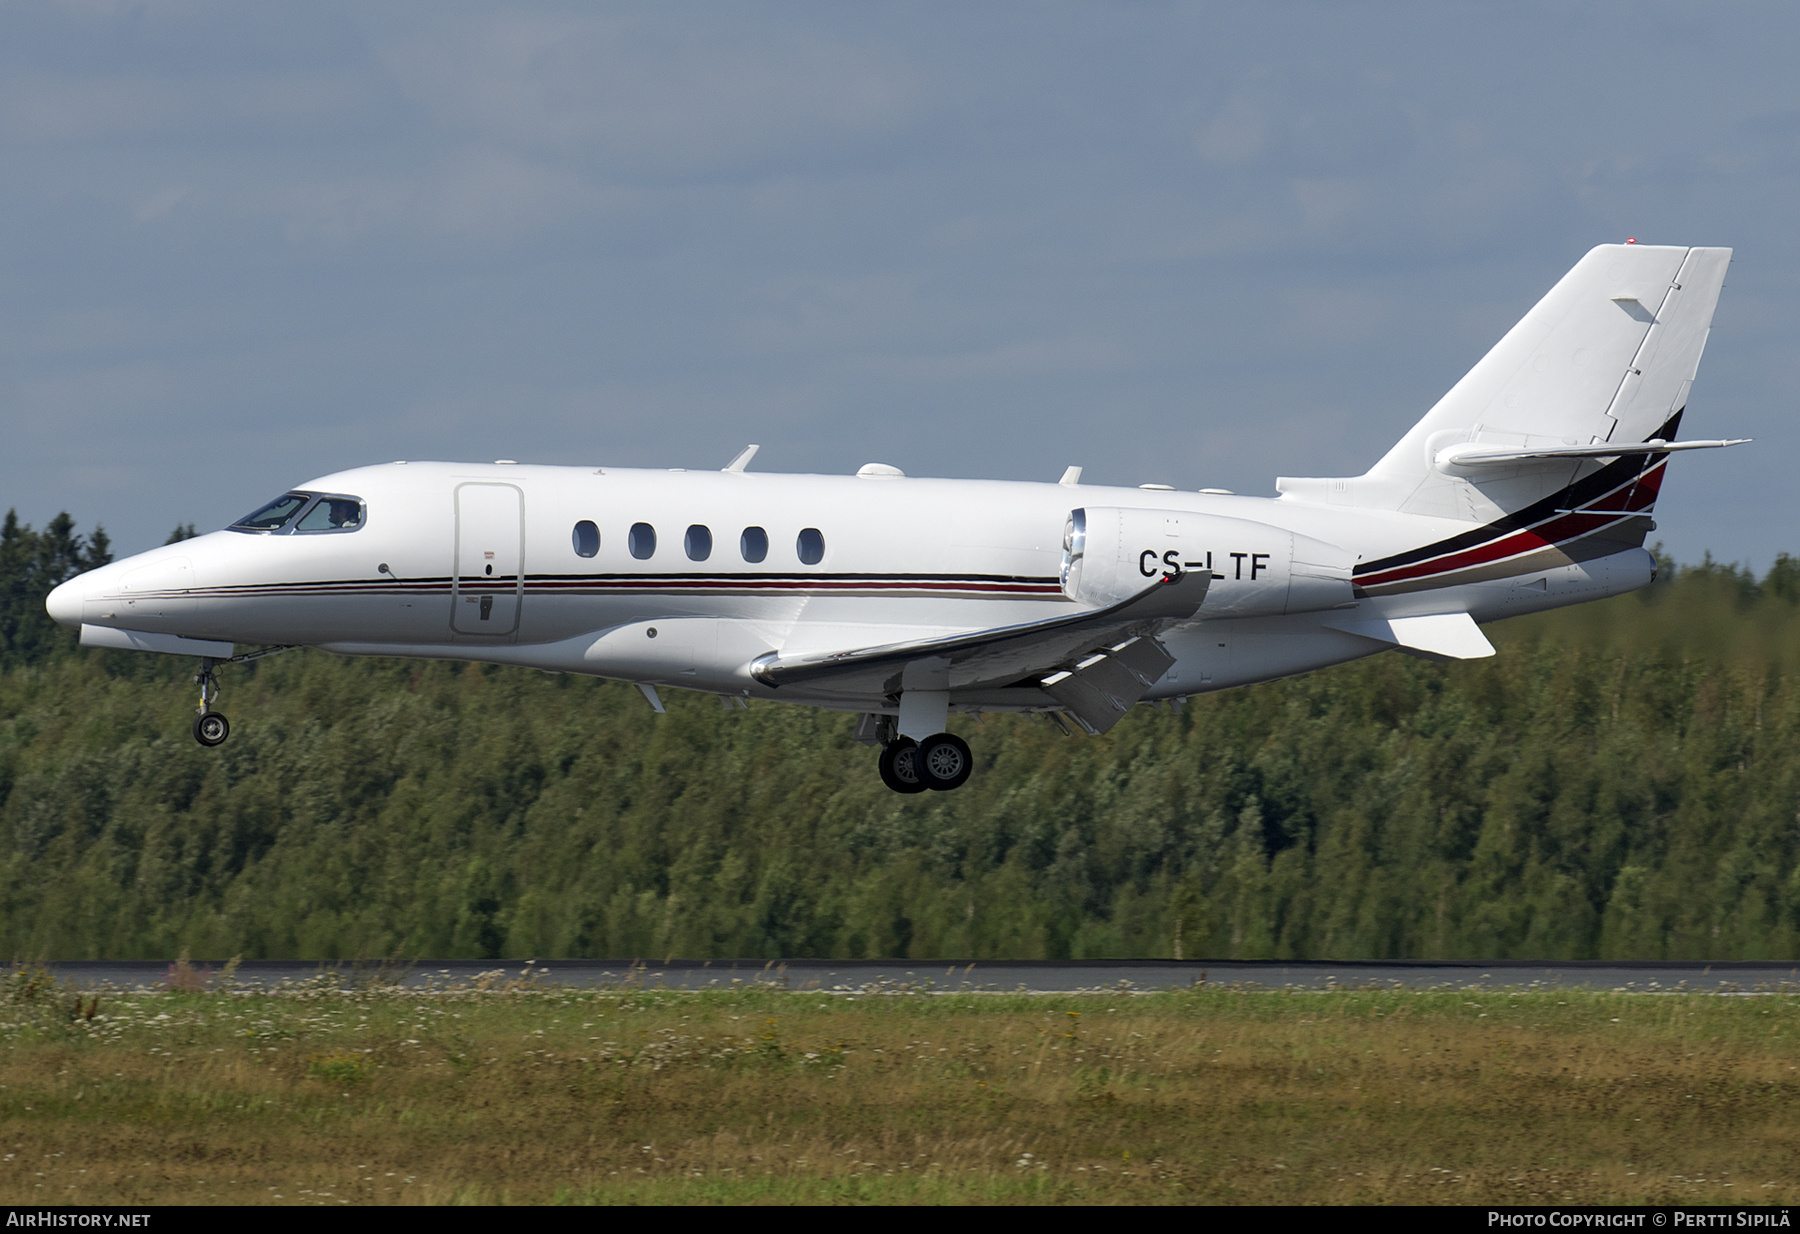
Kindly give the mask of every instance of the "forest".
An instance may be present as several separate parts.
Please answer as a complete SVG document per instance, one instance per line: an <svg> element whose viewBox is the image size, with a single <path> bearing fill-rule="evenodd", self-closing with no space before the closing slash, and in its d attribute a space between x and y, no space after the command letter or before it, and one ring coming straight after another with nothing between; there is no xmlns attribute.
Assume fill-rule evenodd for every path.
<svg viewBox="0 0 1800 1234"><path fill-rule="evenodd" d="M194 958L644 957L1773 959L1800 955L1800 562L1783 555L1762 579L1736 565L1663 563L1656 584L1630 596L1487 626L1497 657L1442 666L1390 653L1296 679L1192 698L1182 709L1141 707L1104 738L1066 737L1052 725L1007 715L955 721L979 759L973 779L957 793L897 797L879 784L872 751L851 740L854 717L765 702L731 713L709 696L668 692L665 716L624 683L503 668L292 652L226 671L222 698L234 735L216 750L192 741L192 663L171 657L81 649L43 614L42 596L61 579L109 559L104 532L79 535L67 514L36 531L9 514L0 540L0 945L16 960Z"/></svg>

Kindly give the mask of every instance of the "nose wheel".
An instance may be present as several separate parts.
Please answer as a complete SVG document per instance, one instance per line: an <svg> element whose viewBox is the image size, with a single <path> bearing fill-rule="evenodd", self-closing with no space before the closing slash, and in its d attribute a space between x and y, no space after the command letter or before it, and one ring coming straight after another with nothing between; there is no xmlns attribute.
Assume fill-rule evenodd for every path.
<svg viewBox="0 0 1800 1234"><path fill-rule="evenodd" d="M223 743L229 735L229 724L227 718L221 713L209 711L196 717L193 727L193 733L197 742L205 747L214 747Z"/></svg>

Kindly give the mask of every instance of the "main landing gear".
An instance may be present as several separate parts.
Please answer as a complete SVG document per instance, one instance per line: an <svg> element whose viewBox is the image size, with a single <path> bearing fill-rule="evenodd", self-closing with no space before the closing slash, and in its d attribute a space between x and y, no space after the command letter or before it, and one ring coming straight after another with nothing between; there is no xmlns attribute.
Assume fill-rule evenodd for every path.
<svg viewBox="0 0 1800 1234"><path fill-rule="evenodd" d="M881 751L878 766L882 781L893 791L910 794L927 790L948 791L959 787L967 781L973 769L973 758L968 744L954 734L940 733L915 743L911 738L896 736Z"/></svg>

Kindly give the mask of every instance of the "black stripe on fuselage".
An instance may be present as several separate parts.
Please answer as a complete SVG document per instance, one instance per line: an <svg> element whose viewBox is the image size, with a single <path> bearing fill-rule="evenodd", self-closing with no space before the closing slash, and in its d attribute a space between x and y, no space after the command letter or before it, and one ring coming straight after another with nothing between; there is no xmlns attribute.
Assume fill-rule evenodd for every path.
<svg viewBox="0 0 1800 1234"><path fill-rule="evenodd" d="M589 589L640 591L664 587L682 591L698 589L735 590L829 588L915 589L938 591L971 590L990 594L1061 595L1060 582L1055 576L1010 576L993 574L859 573L803 574L793 573L669 573L546 574L525 576L524 590L555 593ZM348 579L281 582L193 589L173 594L194 597L223 598L341 592L357 594L442 594L451 590L516 592L520 584L516 575L398 579ZM140 597L162 593L137 593Z"/></svg>
<svg viewBox="0 0 1800 1234"><path fill-rule="evenodd" d="M1372 574L1476 547L1498 536L1523 530L1597 498L1643 474L1668 456L1663 454L1621 456L1591 475L1517 511L1468 532L1371 562L1356 564L1352 576ZM1675 412L1649 439L1671 439L1676 433L1684 408Z"/></svg>

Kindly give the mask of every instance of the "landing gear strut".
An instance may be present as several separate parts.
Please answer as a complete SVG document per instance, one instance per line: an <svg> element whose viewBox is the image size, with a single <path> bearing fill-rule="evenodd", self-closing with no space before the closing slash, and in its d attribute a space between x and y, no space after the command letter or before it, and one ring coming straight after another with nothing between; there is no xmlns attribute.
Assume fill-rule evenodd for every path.
<svg viewBox="0 0 1800 1234"><path fill-rule="evenodd" d="M293 648L291 644L266 648L227 659L201 658L199 671L192 680L200 687L199 713L192 726L193 735L198 743L206 747L216 747L226 740L230 732L229 722L223 714L212 710L211 706L220 691L216 671L222 665L244 663Z"/></svg>
<svg viewBox="0 0 1800 1234"><path fill-rule="evenodd" d="M957 788L967 781L973 769L972 754L967 744L954 734L940 733L916 743L910 738L896 735L880 753L878 765L882 781L893 791L910 794L928 789L946 791Z"/></svg>
<svg viewBox="0 0 1800 1234"><path fill-rule="evenodd" d="M201 658L199 671L193 680L200 688L199 714L193 725L193 734L198 743L207 747L215 747L224 742L229 734L229 722L223 714L211 710L211 703L217 697L219 688L214 668L216 661L211 658Z"/></svg>

